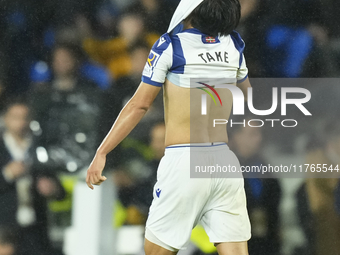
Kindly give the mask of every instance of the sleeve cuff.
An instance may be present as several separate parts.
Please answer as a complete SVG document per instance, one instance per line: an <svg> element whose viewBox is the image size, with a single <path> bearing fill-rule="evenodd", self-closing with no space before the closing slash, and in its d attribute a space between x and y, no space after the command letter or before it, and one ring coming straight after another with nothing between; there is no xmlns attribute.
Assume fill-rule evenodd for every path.
<svg viewBox="0 0 340 255"><path fill-rule="evenodd" d="M162 87L163 85L163 83L156 82L151 80L150 78L143 76L142 75L142 80L141 78L142 82L143 82L153 86Z"/></svg>
<svg viewBox="0 0 340 255"><path fill-rule="evenodd" d="M237 81L237 83L241 83L245 81L248 77L248 73L243 79Z"/></svg>

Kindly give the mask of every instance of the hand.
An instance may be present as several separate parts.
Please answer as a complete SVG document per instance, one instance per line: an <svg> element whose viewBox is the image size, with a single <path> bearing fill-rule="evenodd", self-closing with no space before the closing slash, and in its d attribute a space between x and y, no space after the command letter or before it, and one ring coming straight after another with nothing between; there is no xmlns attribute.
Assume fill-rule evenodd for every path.
<svg viewBox="0 0 340 255"><path fill-rule="evenodd" d="M91 163L87 172L86 182L89 188L91 188L93 191L94 187L91 185L101 185L107 178L104 176L102 176L102 172L105 166L106 160L106 156L104 155L96 154L96 155Z"/></svg>
<svg viewBox="0 0 340 255"><path fill-rule="evenodd" d="M27 168L24 164L24 163L17 161L12 161L5 166L4 170L6 175L10 177L13 180L17 179L25 174L27 170Z"/></svg>
<svg viewBox="0 0 340 255"><path fill-rule="evenodd" d="M55 181L50 178L46 177L40 177L37 182L36 186L38 193L44 197L49 198L50 198L54 197L57 193L57 186L55 182Z"/></svg>

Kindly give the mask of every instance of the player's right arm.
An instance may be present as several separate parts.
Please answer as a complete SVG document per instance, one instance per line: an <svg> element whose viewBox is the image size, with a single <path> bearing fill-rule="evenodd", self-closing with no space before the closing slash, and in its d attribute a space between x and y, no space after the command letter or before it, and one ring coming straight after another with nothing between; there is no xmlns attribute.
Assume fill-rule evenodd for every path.
<svg viewBox="0 0 340 255"><path fill-rule="evenodd" d="M172 47L170 47L171 41L169 35L165 34L158 40L152 48L143 72L142 81L136 92L120 113L108 134L103 141L98 149L96 154L87 172L86 182L89 188L93 189L93 185L99 185L106 180L106 177L102 176L102 172L105 166L106 160L106 155L114 149L133 129L136 126L146 113L161 89L166 77L166 75L172 63Z"/></svg>
<svg viewBox="0 0 340 255"><path fill-rule="evenodd" d="M89 188L93 189L93 185L99 185L106 180L106 176L102 176L102 172L105 166L106 160L106 155L114 149L133 129L136 126L146 113L161 89L161 87L154 86L141 82L141 83L135 94L122 110L120 113L111 129L97 150L96 154L89 168L87 173L86 182Z"/></svg>

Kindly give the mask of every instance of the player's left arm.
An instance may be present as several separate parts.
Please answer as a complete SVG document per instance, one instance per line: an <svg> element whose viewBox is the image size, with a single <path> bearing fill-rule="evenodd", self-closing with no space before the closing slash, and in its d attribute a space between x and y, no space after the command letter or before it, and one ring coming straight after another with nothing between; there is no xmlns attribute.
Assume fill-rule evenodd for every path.
<svg viewBox="0 0 340 255"><path fill-rule="evenodd" d="M96 154L89 168L87 173L86 182L89 188L93 189L93 185L99 185L106 180L106 176L102 176L102 172L105 166L106 160L106 155L114 149L133 129L140 121L146 113L152 104L154 100L160 91L162 87L153 86L143 82L142 81L134 95L122 110L116 120L108 134L103 141L97 150Z"/></svg>
<svg viewBox="0 0 340 255"><path fill-rule="evenodd" d="M245 80L239 83L237 83L237 87L241 89L244 95L245 101L247 101L248 95L248 88L251 88L251 86L248 76Z"/></svg>
<svg viewBox="0 0 340 255"><path fill-rule="evenodd" d="M239 69L237 74L237 78L238 82L237 83L237 87L241 89L244 95L245 101L247 101L248 95L248 88L252 87L251 86L248 76L248 69L247 67L245 58L243 54L240 56L242 57L242 61Z"/></svg>

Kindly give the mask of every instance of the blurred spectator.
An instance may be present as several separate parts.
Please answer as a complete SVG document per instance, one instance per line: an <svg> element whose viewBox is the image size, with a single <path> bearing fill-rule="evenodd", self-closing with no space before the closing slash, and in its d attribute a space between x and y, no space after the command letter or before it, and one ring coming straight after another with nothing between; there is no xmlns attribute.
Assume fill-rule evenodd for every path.
<svg viewBox="0 0 340 255"><path fill-rule="evenodd" d="M148 32L147 28L145 26L143 17L141 15L133 13L126 13L122 15L118 24L118 37L107 40L98 40L92 37L91 31L87 31L87 37L83 42L84 49L91 58L107 67L115 79L128 75L132 68L132 62L129 53L130 47L140 40L146 43L151 48L153 44L157 41L159 36L156 34Z"/></svg>
<svg viewBox="0 0 340 255"><path fill-rule="evenodd" d="M5 59L9 61L6 62L6 74L9 86L7 90L11 93L20 93L25 92L28 88L28 77L27 66L32 58L34 52L32 42L32 37L36 22L30 22L30 14L34 13L31 1L22 1L18 0L14 1L5 1L1 1L0 6L0 27L1 47L4 54Z"/></svg>
<svg viewBox="0 0 340 255"><path fill-rule="evenodd" d="M107 94L106 112L107 120L107 131L109 129L121 110L134 94L141 82L141 75L148 57L150 49L148 45L142 41L137 41L131 48L129 55L131 60L131 69L128 74L118 79L112 87ZM150 125L153 121L158 120L163 118L163 108L162 106L163 102L162 93L159 93L155 101L145 116L142 121L132 133L130 137L134 137L145 141L148 139L148 135L145 131L145 129L150 129Z"/></svg>
<svg viewBox="0 0 340 255"><path fill-rule="evenodd" d="M149 162L146 162L142 160L135 160L139 157L134 157L134 159L127 159L126 162L115 171L114 178L116 185L119 189L119 199L126 208L127 212L126 224L139 225L145 223L147 218L149 208L153 199L153 188L156 182L157 170L159 163L164 154L165 146L165 127L164 123L157 123L152 128L150 132L150 146L153 156Z"/></svg>
<svg viewBox="0 0 340 255"><path fill-rule="evenodd" d="M162 122L155 124L152 128L150 134L151 139L150 140L150 146L153 152L153 157L151 161L158 169L158 165L161 159L164 155L165 147L165 126L164 122Z"/></svg>
<svg viewBox="0 0 340 255"><path fill-rule="evenodd" d="M295 250L294 255L316 255L316 248L314 223L314 219L312 214L310 205L306 188L306 183L303 183L299 189L298 189L296 194L297 204L298 217L300 225L304 233L306 239L306 243L300 247L297 247Z"/></svg>
<svg viewBox="0 0 340 255"><path fill-rule="evenodd" d="M76 55L76 51L65 46L58 46L53 50L52 61L52 66L54 77L54 86L61 90L71 90L77 85L73 80L76 78L77 62L78 59Z"/></svg>
<svg viewBox="0 0 340 255"><path fill-rule="evenodd" d="M14 234L9 231L5 229L1 229L0 227L0 255L18 255L16 247L16 238Z"/></svg>
<svg viewBox="0 0 340 255"><path fill-rule="evenodd" d="M105 38L107 38L116 34L116 25L118 17L121 12L121 8L118 3L117 0L114 1L110 0L104 0L101 5L100 5L96 14L96 18L97 22L96 27L91 29L95 30L94 32L97 36ZM130 4L128 0L122 0L121 2L125 4ZM86 26L90 25L88 22L88 24L84 26ZM84 25L85 23L81 24Z"/></svg>
<svg viewBox="0 0 340 255"><path fill-rule="evenodd" d="M107 66L115 78L125 75L131 67L131 63L124 56L131 44L131 34L138 35L134 37L145 39L150 46L158 39L142 35L140 24L144 23L146 31L162 34L166 32L174 7L174 1L167 0L97 0L91 1L63 0L59 1L45 0L28 1L22 0L3 0L0 4L0 50L4 52L4 57L9 60L6 64L6 72L8 80L8 93L12 94L26 92L29 88L30 82L28 74L31 66L37 59L45 61L49 51L57 41L58 35L67 31L68 37L77 37L85 20L89 23L86 30L96 31L87 35L90 39L84 40L84 47L92 58ZM247 45L245 49L249 70L252 77L274 76L278 77L323 76L335 76L339 74L339 63L340 53L338 40L340 33L340 29L336 22L339 3L335 0L322 1L318 0L298 1L290 0L276 1L272 0L254 1L241 0L242 10L242 19L239 29ZM137 21L117 22L117 18L123 9L127 13L134 13L145 21ZM93 39L93 34L111 36L117 34L117 29L119 37L114 39L103 41ZM105 72L102 72L99 79L102 83L106 82ZM94 68L90 73L94 74L98 69ZM128 15L123 15L123 20L127 20Z"/></svg>
<svg viewBox="0 0 340 255"><path fill-rule="evenodd" d="M240 0L241 8L241 18L239 26L238 25L237 30L240 34L246 45L244 53L247 59L247 64L249 71L249 77L264 77L265 72L264 68L261 61L265 58L260 50L263 48L263 39L262 41L263 28L261 25L261 19L264 17L261 15L260 2L259 0L255 0L251 1L247 0Z"/></svg>
<svg viewBox="0 0 340 255"><path fill-rule="evenodd" d="M280 221L279 212L279 207L281 196L281 189L277 179L262 179L256 174L251 173L246 175L245 176L245 189L247 197L247 203L249 215L252 227L252 238L248 241L249 250L249 254L256 255L273 255L280 254L281 244L279 232L279 225ZM260 166L261 164L265 165L266 163L260 155L262 138L261 128L257 128L248 126L244 127L240 126L232 129L232 133L230 143L231 148L234 150L240 162L241 166Z"/></svg>
<svg viewBox="0 0 340 255"><path fill-rule="evenodd" d="M146 43L138 41L131 49L130 52L131 65L132 65L131 69L128 74L118 79L109 91L107 99L107 114L109 121L109 125L111 126L113 122L118 115L120 111L124 106L128 102L135 92L141 81L141 75L147 59L149 54L149 47Z"/></svg>
<svg viewBox="0 0 340 255"><path fill-rule="evenodd" d="M316 50L318 45L327 42L327 34L324 24L322 20L321 1L317 0L300 1L288 0L280 1L266 0L264 1L259 1L259 6L254 16L250 17L246 32L245 38L249 38L247 41L252 43L255 33L260 41L255 38L255 43L258 52L257 57L262 68L259 69L260 73L264 69L263 75L267 77L302 77L300 76L314 77L318 75L325 75L323 68L320 68L320 55Z"/></svg>
<svg viewBox="0 0 340 255"><path fill-rule="evenodd" d="M109 89L112 83L112 78L108 70L102 66L94 62L94 61L89 60L85 62L84 62L81 67L80 69L81 73L84 77L97 84L98 86L101 90L105 90Z"/></svg>
<svg viewBox="0 0 340 255"><path fill-rule="evenodd" d="M46 191L50 185L42 177L50 176L45 170L57 170L78 171L87 166L98 144L98 137L107 132L121 109L134 93L140 82L140 76L152 45L167 29L174 9L171 3L179 0L65 0L59 1L45 0L1 0L0 8L0 112L5 105L8 96L29 91L33 107L35 120L30 125L39 147L41 163L31 166L31 160L25 161L29 166L26 171L32 180L32 200L41 203L38 211L37 204L33 205L38 217L46 226ZM286 0L240 0L242 7L242 17L240 25L237 29L246 43L245 53L250 77L302 77L338 76L340 72L340 28L338 20L339 0L306 0L302 1ZM145 221L148 207L152 199L152 187L155 180L157 167L164 150L161 146L163 127L154 123L163 117L161 92L141 123L114 153L112 166L120 165L120 171L116 172L121 199L129 207L127 224L139 224ZM335 201L340 213L340 183L335 179L310 179L298 192L298 210L308 241L305 253L311 255L316 244L319 248L318 254L338 254L338 216L333 209ZM251 254L277 252L280 248L277 205L280 201L280 191L276 180L264 179L251 176L245 180L250 215L253 225L253 238L249 243ZM261 134L248 128L237 130L230 143L238 154L242 165L257 165L266 163L260 155ZM18 203L17 184L25 175L9 184L3 180L2 161L9 152L3 153L4 145L0 135L0 224L9 222L6 215L11 215L14 223ZM328 131L328 136L308 152L307 163L320 162L330 164L339 158L335 152L339 145L335 131ZM325 92L324 85L314 96L309 110L315 115L336 113L336 106L326 112L325 102L336 102L337 93L335 80ZM274 132L268 130L267 136L272 135L273 141L290 154L295 135L276 127ZM0 252L13 253L12 238L6 239L0 232ZM76 46L70 46L70 42L82 46L93 60L87 61ZM151 143L158 148L155 157L148 145L150 128L153 136ZM44 234L37 247L42 246L48 234L44 226ZM10 186L10 195L2 196L4 188ZM101 63L110 69L109 73L93 61ZM23 236L34 229L18 227L23 229ZM108 89L104 99L99 89ZM111 87L111 77L117 78ZM28 154L34 154L32 144ZM36 87L31 91L29 86L33 83ZM104 118L100 118L101 111L105 111ZM1 119L0 130L5 125ZM272 234L273 242L267 240ZM10 209L12 213L2 213ZM24 238L23 243L31 242ZM97 38L111 38L106 40Z"/></svg>
<svg viewBox="0 0 340 255"><path fill-rule="evenodd" d="M0 148L0 205L0 228L6 227L17 230L20 241L18 248L21 254L27 255L52 254L52 249L48 238L47 209L47 199L63 199L65 192L55 175L47 171L38 164L34 154L33 139L32 135L29 131L30 116L28 106L22 102L13 102L7 106L4 117L5 123L5 131L1 133Z"/></svg>
<svg viewBox="0 0 340 255"><path fill-rule="evenodd" d="M306 184L306 189L308 197L308 200L312 214L314 224L316 252L317 255L330 254L338 254L340 250L340 245L339 241L340 235L340 218L335 209L335 204L336 200L334 195L339 179L339 173L337 170L329 171L326 173L310 173L310 179L307 179ZM312 164L316 167L317 164L326 165L328 169L332 168L333 169L340 166L340 123L335 120L331 120L326 126L324 130L323 137L322 146L311 148L307 155L306 160L306 164Z"/></svg>
<svg viewBox="0 0 340 255"><path fill-rule="evenodd" d="M102 122L103 128L106 134L111 127L121 110L134 94L141 82L141 74L143 70L150 51L149 47L144 41L137 41L131 48L129 55L131 59L132 67L128 75L119 78L105 95L105 103L104 114L105 118ZM119 146L111 155L112 161L111 165L116 166L122 164L122 157L118 156L123 153L121 150L131 149L137 151L139 155L143 155L143 158L149 159L150 155L147 150L142 149L149 140L149 133L145 131L152 128L153 123L157 122L163 118L163 100L162 93L159 93L154 102L142 120L125 140Z"/></svg>
<svg viewBox="0 0 340 255"><path fill-rule="evenodd" d="M93 83L97 85L100 89L104 90L108 89L111 85L112 80L110 75L108 71L103 67L91 60L86 60L84 54L80 48L76 44L70 43L58 43L54 48L52 54L52 65L57 65L52 67L54 70L54 78L71 77L76 76L84 81ZM51 71L48 65L45 61L36 61L32 66L30 72L30 79L32 84L34 85L51 82L52 75ZM68 66L62 66L61 62L65 60ZM64 68L66 70L60 70Z"/></svg>
<svg viewBox="0 0 340 255"><path fill-rule="evenodd" d="M151 168L153 172L153 173L149 179L149 184L153 186L156 183L157 179L157 171L159 164L161 160L164 155L165 149L165 125L163 121L155 124L153 126L150 131L150 147L152 151L152 157L148 164ZM152 195L152 191L149 195L150 198L149 202L151 206L152 197L150 195Z"/></svg>
<svg viewBox="0 0 340 255"><path fill-rule="evenodd" d="M37 59L45 60L46 54L54 42L56 31L73 25L78 15L82 15L92 22L95 20L95 10L102 0L96 0L92 1L86 0L80 2L76 0L63 0L59 1L43 0L30 1L22 0L5 0L0 2L0 35L1 41L0 46L3 50L5 57L10 60L6 64L8 79L8 92L12 95L25 92L29 89L29 69L33 61Z"/></svg>
<svg viewBox="0 0 340 255"><path fill-rule="evenodd" d="M80 65L82 62L82 58L80 49L76 46L65 44L60 44L55 47L52 53L52 66L53 76L52 85L58 90L65 91L69 91L74 90L77 86L88 87L93 87L94 84L85 78L80 75L79 70Z"/></svg>
<svg viewBox="0 0 340 255"><path fill-rule="evenodd" d="M37 84L31 94L30 98L33 108L35 122L35 134L39 136L39 145L43 146L47 151L49 157L45 163L56 170L67 170L71 173L81 169L90 163L90 155L95 152L97 145L99 132L101 127L98 123L100 119L101 109L101 92L95 84L81 76L78 71L79 59L77 53L70 45L57 45L52 54L52 80L48 83Z"/></svg>
<svg viewBox="0 0 340 255"><path fill-rule="evenodd" d="M136 2L127 8L127 12L134 12L139 14L144 17L145 23L146 28L147 26L148 31L156 33L161 35L167 32L170 21L175 10L174 6L170 5L166 1L154 0L137 0Z"/></svg>
<svg viewBox="0 0 340 255"><path fill-rule="evenodd" d="M340 36L340 27L337 22L333 22L338 19L338 11L340 8L340 2L336 0L329 0L327 1L321 1L322 7L322 19L326 25L328 29L329 35L332 38L339 38Z"/></svg>
<svg viewBox="0 0 340 255"><path fill-rule="evenodd" d="M48 84L52 79L53 86L58 89L67 91L69 90L73 90L79 82L89 84L91 84L86 86L93 86L94 84L87 80L80 72L80 67L83 62L83 58L82 53L80 48L75 45L66 43L62 43L55 46L51 54L51 70L46 62L42 61L36 62L33 66L31 70L31 81L33 84L33 90L45 90L49 87Z"/></svg>
<svg viewBox="0 0 340 255"><path fill-rule="evenodd" d="M57 28L63 28L74 24L76 19L80 15L84 16L92 22L94 22L95 18L95 12L100 3L104 0L85 0L81 1L75 0L62 0L57 2L49 0L42 1L40 0L36 4L36 8L39 10L40 14L52 27Z"/></svg>
<svg viewBox="0 0 340 255"><path fill-rule="evenodd" d="M338 11L340 8L340 2L336 0L330 0L326 1L322 1L322 9L319 11L322 11L322 18L323 22L326 26L329 39L329 41L324 45L322 53L327 61L328 62L322 63L324 69L329 70L326 77L338 77L340 74L340 27L338 24Z"/></svg>
<svg viewBox="0 0 340 255"><path fill-rule="evenodd" d="M114 180L115 184L118 189L118 197L123 206L126 208L126 215L125 224L130 225L141 225L145 224L147 217L148 209L148 205L150 194L146 194L145 190L152 194L152 187L147 186L146 181L151 176L152 172L144 160L135 155L128 159L122 164L118 167L114 173Z"/></svg>

